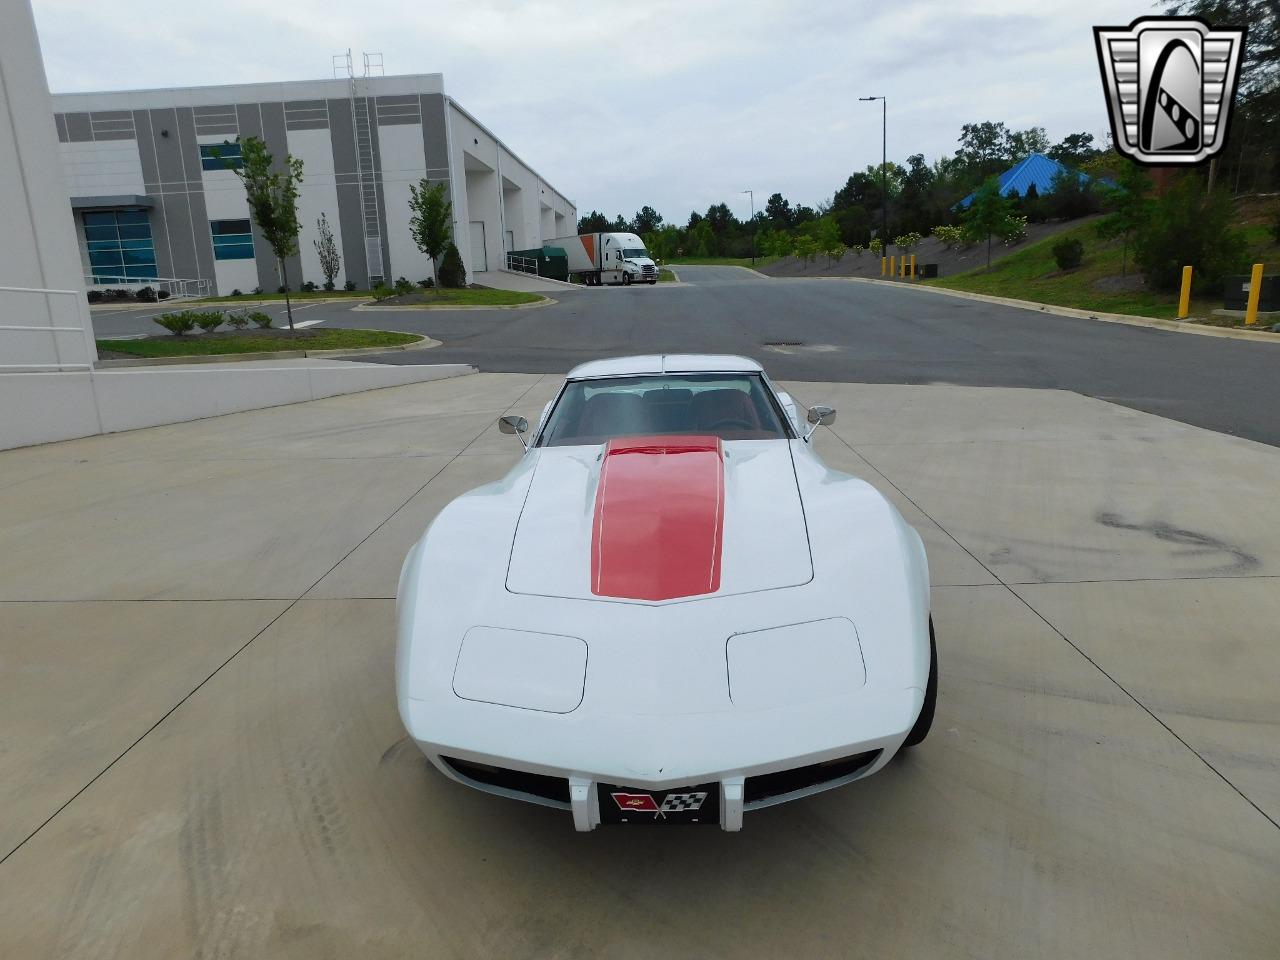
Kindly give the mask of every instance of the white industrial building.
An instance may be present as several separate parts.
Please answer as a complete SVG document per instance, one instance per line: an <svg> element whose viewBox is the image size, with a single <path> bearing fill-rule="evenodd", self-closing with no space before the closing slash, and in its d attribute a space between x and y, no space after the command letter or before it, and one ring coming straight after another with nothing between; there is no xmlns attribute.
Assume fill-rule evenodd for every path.
<svg viewBox="0 0 1280 960"><path fill-rule="evenodd" d="M352 281L359 289L404 277L414 282L432 275L431 262L418 250L409 233L409 186L423 180L447 183L454 214L454 238L472 281L484 283L483 273L506 267L505 251L541 246L544 239L576 232L575 206L446 93L440 73L242 85L54 95L54 118L63 173L70 192L83 273L89 286L112 287L148 282L182 292L274 291L280 284L274 256L252 222L241 182L225 164L238 156L237 137L259 136L279 163L287 152L304 163L299 202L299 253L286 264L291 287L324 281L315 244L319 217L326 217L343 260L336 284Z"/></svg>

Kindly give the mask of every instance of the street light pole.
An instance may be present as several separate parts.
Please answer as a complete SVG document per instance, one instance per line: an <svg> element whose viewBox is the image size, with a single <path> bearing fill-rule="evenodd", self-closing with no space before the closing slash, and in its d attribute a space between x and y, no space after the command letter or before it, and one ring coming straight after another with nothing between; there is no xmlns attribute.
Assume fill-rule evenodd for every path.
<svg viewBox="0 0 1280 960"><path fill-rule="evenodd" d="M756 255L754 225L754 198L753 191L749 189L741 192L749 195L751 210L751 215L749 223L752 229L751 238L751 252L752 266L755 266Z"/></svg>
<svg viewBox="0 0 1280 960"><path fill-rule="evenodd" d="M888 239L887 220L887 98L883 96L859 97L859 101L871 101L880 100L882 104L882 162L881 169L882 191L882 255L887 256Z"/></svg>

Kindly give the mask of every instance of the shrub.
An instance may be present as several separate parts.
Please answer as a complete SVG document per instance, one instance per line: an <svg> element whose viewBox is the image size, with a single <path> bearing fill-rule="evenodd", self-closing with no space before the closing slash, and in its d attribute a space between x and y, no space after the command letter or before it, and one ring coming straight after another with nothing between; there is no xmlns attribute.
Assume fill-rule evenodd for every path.
<svg viewBox="0 0 1280 960"><path fill-rule="evenodd" d="M87 293L87 299L89 303L97 303L103 300L103 293L99 290L89 290Z"/></svg>
<svg viewBox="0 0 1280 960"><path fill-rule="evenodd" d="M418 286L424 289L430 289L434 287L434 278L425 278L417 282Z"/></svg>
<svg viewBox="0 0 1280 960"><path fill-rule="evenodd" d="M242 292L238 287L232 290L230 295L234 297L238 297L243 296Z"/></svg>
<svg viewBox="0 0 1280 960"><path fill-rule="evenodd" d="M347 280L344 284L343 289L348 292L353 292L358 288L354 280Z"/></svg>
<svg viewBox="0 0 1280 960"><path fill-rule="evenodd" d="M289 292L289 286L281 284L277 289L277 294L284 294Z"/></svg>
<svg viewBox="0 0 1280 960"><path fill-rule="evenodd" d="M414 285L404 277L399 277L395 282L394 290L396 294L401 296L413 293Z"/></svg>
<svg viewBox="0 0 1280 960"><path fill-rule="evenodd" d="M149 286L144 286L137 291L135 295L136 300L140 302L151 303L156 302L157 298L155 289Z"/></svg>
<svg viewBox="0 0 1280 960"><path fill-rule="evenodd" d="M871 239L868 245L868 249L876 256L881 256L883 252L883 243L880 237L876 237Z"/></svg>
<svg viewBox="0 0 1280 960"><path fill-rule="evenodd" d="M335 290L335 283L331 280L326 280L323 285L323 290L331 292Z"/></svg>
<svg viewBox="0 0 1280 960"><path fill-rule="evenodd" d="M462 288L466 286L466 270L459 252L455 244L451 242L446 249L442 259L438 276L440 286L446 288Z"/></svg>
<svg viewBox="0 0 1280 960"><path fill-rule="evenodd" d="M950 226L946 225L938 225L933 228L932 235L947 248L956 249L962 246L966 240L963 226L959 225Z"/></svg>
<svg viewBox="0 0 1280 960"><path fill-rule="evenodd" d="M301 285L300 290L308 293L317 291L317 285L311 281L304 281Z"/></svg>
<svg viewBox="0 0 1280 960"><path fill-rule="evenodd" d="M116 299L126 299L130 297L130 293L127 289L118 289L111 290L111 296Z"/></svg>
<svg viewBox="0 0 1280 960"><path fill-rule="evenodd" d="M918 232L913 231L895 238L894 243L897 246L908 251L908 252L918 245L923 238Z"/></svg>
<svg viewBox="0 0 1280 960"><path fill-rule="evenodd" d="M1227 275L1243 271L1247 261L1247 248L1244 235L1234 227L1235 209L1230 193L1220 190L1206 198L1202 182L1195 176L1186 176L1152 205L1148 222L1139 228L1135 245L1135 259L1145 275L1149 285L1157 289L1172 291L1179 289L1182 266L1193 265L1197 280L1211 289L1220 285Z"/></svg>
<svg viewBox="0 0 1280 960"><path fill-rule="evenodd" d="M1011 215L1005 221L998 232L1002 242L1007 245L1020 242L1027 237L1027 216Z"/></svg>
<svg viewBox="0 0 1280 960"><path fill-rule="evenodd" d="M854 244L848 248L849 252L853 254L855 258L859 258L866 252L864 246L860 244Z"/></svg>
<svg viewBox="0 0 1280 960"><path fill-rule="evenodd" d="M157 291L156 296L159 301L163 301L169 299L171 295L169 291L161 289Z"/></svg>
<svg viewBox="0 0 1280 960"><path fill-rule="evenodd" d="M237 331L244 330L248 325L250 321L248 315L244 312L227 313L226 320L227 324Z"/></svg>
<svg viewBox="0 0 1280 960"><path fill-rule="evenodd" d="M191 331L196 325L197 314L190 311L183 311L175 313L166 313L153 318L155 322L163 327L176 336L181 336Z"/></svg>
<svg viewBox="0 0 1280 960"><path fill-rule="evenodd" d="M1277 202L1272 209L1271 220L1271 229L1273 241L1277 244L1280 244L1280 202Z"/></svg>
<svg viewBox="0 0 1280 960"><path fill-rule="evenodd" d="M395 295L395 291L383 284L379 284L372 289L371 293L374 300L379 301L384 300Z"/></svg>
<svg viewBox="0 0 1280 960"><path fill-rule="evenodd" d="M266 329L272 327L273 319L269 314L263 311L252 311L247 314L248 319L261 329Z"/></svg>
<svg viewBox="0 0 1280 960"><path fill-rule="evenodd" d="M263 290L261 286L256 286L252 292L255 295L259 295L263 293Z"/></svg>
<svg viewBox="0 0 1280 960"><path fill-rule="evenodd" d="M195 314L195 324L205 333L211 333L224 322L224 315L219 311L208 311Z"/></svg>
<svg viewBox="0 0 1280 960"><path fill-rule="evenodd" d="M1060 270L1070 270L1079 267L1083 259L1084 245L1078 238L1067 238L1059 241L1053 245L1051 249L1056 263Z"/></svg>

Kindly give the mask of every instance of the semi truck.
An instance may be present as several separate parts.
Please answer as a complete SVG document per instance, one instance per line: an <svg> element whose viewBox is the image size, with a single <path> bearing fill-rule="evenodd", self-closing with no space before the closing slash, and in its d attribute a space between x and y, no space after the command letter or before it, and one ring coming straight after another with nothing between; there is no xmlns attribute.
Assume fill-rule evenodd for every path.
<svg viewBox="0 0 1280 960"><path fill-rule="evenodd" d="M587 285L645 283L656 284L659 270L639 236L631 233L601 232L553 239L545 242L543 246L562 249L567 257L569 274L579 276Z"/></svg>

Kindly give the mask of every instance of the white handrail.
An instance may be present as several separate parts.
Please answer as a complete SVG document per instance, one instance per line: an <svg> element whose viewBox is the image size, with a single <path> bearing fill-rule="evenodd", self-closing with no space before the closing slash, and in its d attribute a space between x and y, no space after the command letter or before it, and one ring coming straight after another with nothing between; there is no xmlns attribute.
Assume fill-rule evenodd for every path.
<svg viewBox="0 0 1280 960"><path fill-rule="evenodd" d="M508 269L523 272L539 275L539 267L537 258L518 255L508 251L506 255Z"/></svg>
<svg viewBox="0 0 1280 960"><path fill-rule="evenodd" d="M206 278L147 278L104 276L100 274L85 275L84 279L87 289L122 288L140 289L146 287L166 289L172 297L198 297L207 295L210 288L210 280Z"/></svg>
<svg viewBox="0 0 1280 960"><path fill-rule="evenodd" d="M93 359L96 355L96 348L89 320L83 291L45 288L35 288L12 286L0 286L0 293L34 294L44 297L46 311L51 323L46 326L27 324L0 324L0 333L15 332L48 332L52 338L55 363L0 363L0 370L19 370L23 371L84 369L93 372ZM74 309L86 323L79 327L57 325L53 323L54 311L51 296L68 296L74 298ZM80 332L85 340L86 362L63 361L57 333Z"/></svg>

